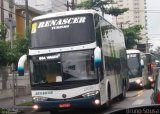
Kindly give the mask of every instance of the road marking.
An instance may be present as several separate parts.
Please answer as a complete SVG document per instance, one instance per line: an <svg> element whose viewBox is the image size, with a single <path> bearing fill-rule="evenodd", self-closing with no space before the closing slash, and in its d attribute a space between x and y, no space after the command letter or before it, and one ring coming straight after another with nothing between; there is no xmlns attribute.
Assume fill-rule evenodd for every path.
<svg viewBox="0 0 160 114"><path fill-rule="evenodd" d="M145 101L143 100L137 100L133 102L132 105L139 105L143 103Z"/></svg>

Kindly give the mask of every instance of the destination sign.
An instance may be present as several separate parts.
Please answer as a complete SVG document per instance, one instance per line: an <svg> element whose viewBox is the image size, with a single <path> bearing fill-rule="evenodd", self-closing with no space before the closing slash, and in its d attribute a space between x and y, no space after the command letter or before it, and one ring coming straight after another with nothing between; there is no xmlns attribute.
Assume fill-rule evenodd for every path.
<svg viewBox="0 0 160 114"><path fill-rule="evenodd" d="M42 61L43 60L51 60L60 58L60 54L55 54L57 55L53 55L41 56L38 57L38 60Z"/></svg>

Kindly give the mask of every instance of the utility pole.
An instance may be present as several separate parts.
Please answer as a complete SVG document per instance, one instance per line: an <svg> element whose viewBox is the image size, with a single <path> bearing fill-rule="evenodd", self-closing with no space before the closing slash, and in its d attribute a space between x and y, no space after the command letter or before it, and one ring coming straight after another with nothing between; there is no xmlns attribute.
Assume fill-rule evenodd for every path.
<svg viewBox="0 0 160 114"><path fill-rule="evenodd" d="M16 103L15 98L16 95L15 90L16 87L14 86L16 86L15 81L15 74L14 73L15 69L14 64L13 62L11 66L12 70L12 74L13 88L13 105L15 106ZM9 34L11 42L11 50L13 47L13 21L12 17L9 17L8 22L9 20L9 24L10 34Z"/></svg>
<svg viewBox="0 0 160 114"><path fill-rule="evenodd" d="M74 0L70 1L72 2L70 4L68 0L67 0L67 4L63 4L67 7L67 10L68 12L70 7L72 10L75 10L75 4Z"/></svg>
<svg viewBox="0 0 160 114"><path fill-rule="evenodd" d="M12 15L9 15L9 18L5 18L5 24L8 29L9 27L9 32L10 30L9 35L9 36L11 43L11 50L13 47L13 30L16 26L16 22L13 20ZM15 71L15 67L14 63L12 63L11 68L12 74L13 88L13 105L17 104L16 103L15 98L16 94L15 90L16 88L15 77L15 73L14 75Z"/></svg>
<svg viewBox="0 0 160 114"><path fill-rule="evenodd" d="M29 20L28 7L28 0L25 0L25 4L26 8L25 10L26 14L26 37L29 38Z"/></svg>
<svg viewBox="0 0 160 114"><path fill-rule="evenodd" d="M147 36L146 41L146 53L149 53L149 43L148 42L149 38Z"/></svg>
<svg viewBox="0 0 160 114"><path fill-rule="evenodd" d="M3 0L0 0L1 8L1 23L4 23L4 9L3 11L4 5Z"/></svg>
<svg viewBox="0 0 160 114"><path fill-rule="evenodd" d="M69 3L69 1L67 0L67 5L66 3L67 11L69 11L69 6L70 8Z"/></svg>
<svg viewBox="0 0 160 114"><path fill-rule="evenodd" d="M74 10L75 10L75 5L74 0L72 0L71 5L71 9Z"/></svg>

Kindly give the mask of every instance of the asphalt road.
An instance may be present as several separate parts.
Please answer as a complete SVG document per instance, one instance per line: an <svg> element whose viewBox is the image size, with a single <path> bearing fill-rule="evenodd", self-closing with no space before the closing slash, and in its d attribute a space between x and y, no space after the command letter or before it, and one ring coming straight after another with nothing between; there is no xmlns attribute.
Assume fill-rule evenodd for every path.
<svg viewBox="0 0 160 114"><path fill-rule="evenodd" d="M126 108L140 106L151 105L150 98L150 96L153 91L152 89L147 90L143 89L145 90L129 91L127 93L126 99L125 99L122 101L117 101L119 100L114 101L110 109L107 109L98 111L96 110L97 111L93 110L76 110L72 111L74 110L70 111L61 111L57 113L54 113L56 114L60 113L58 114L106 114L111 111L114 111L120 109L124 109ZM24 114L51 114L48 112L36 112L30 111L26 113Z"/></svg>

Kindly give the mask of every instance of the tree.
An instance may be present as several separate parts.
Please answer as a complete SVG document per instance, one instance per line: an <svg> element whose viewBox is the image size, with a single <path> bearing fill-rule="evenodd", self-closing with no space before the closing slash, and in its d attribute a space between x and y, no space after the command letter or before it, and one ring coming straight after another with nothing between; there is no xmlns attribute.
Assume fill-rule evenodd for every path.
<svg viewBox="0 0 160 114"><path fill-rule="evenodd" d="M3 23L1 23L0 26L0 76L1 76L3 81L2 82L2 87L3 89L7 89L7 85L8 73L8 66L10 66L13 62L16 65L17 64L20 57L21 56L26 53L27 53L28 44L28 40L23 38L18 38L17 34L15 38L16 40L13 41L13 45L11 49L11 42L9 41L5 41L6 37L6 35L7 29Z"/></svg>
<svg viewBox="0 0 160 114"><path fill-rule="evenodd" d="M85 1L77 5L77 8L90 9L96 9L97 11L97 8L101 10L103 16L105 15L103 14L108 14L118 17L116 16L120 15L125 12L128 11L128 8L121 8L123 9L118 8L110 7L112 8L107 8L106 5L113 4L114 4L113 0L107 0L103 1L99 0L95 0L95 2L92 2L92 0L89 0Z"/></svg>
<svg viewBox="0 0 160 114"><path fill-rule="evenodd" d="M11 49L10 42L6 42L5 40L0 40L0 70L1 74L0 74L2 78L3 82L2 80L2 87L3 89L7 89L7 84L8 74L8 70L7 66L9 66L13 63L15 65L17 65L19 59L22 55L27 53L28 47L28 40L23 38L22 39L18 39L13 41L13 46Z"/></svg>
<svg viewBox="0 0 160 114"><path fill-rule="evenodd" d="M117 22L117 16L120 15L129 10L128 8L118 9L120 8L114 7L116 8L112 7L109 9L108 10L108 14L110 14L116 17L116 24Z"/></svg>
<svg viewBox="0 0 160 114"><path fill-rule="evenodd" d="M8 74L6 66L7 66L8 60L7 55L8 47L8 43L4 40L0 40L0 77L2 77L2 89L6 89L7 88L7 84Z"/></svg>
<svg viewBox="0 0 160 114"><path fill-rule="evenodd" d="M0 39L3 39L3 41L6 37L7 30L4 24L0 23Z"/></svg>
<svg viewBox="0 0 160 114"><path fill-rule="evenodd" d="M122 29L122 30L124 34L126 47L128 49L132 49L136 44L137 46L138 41L142 39L140 36L140 34L142 27L141 25L137 25L124 29Z"/></svg>
<svg viewBox="0 0 160 114"><path fill-rule="evenodd" d="M23 38L19 39L17 39L13 41L13 45L11 49L10 43L9 41L7 42L4 40L0 40L0 76L1 76L3 81L2 82L2 87L3 89L7 89L7 84L8 74L8 70L7 66L10 66L13 62L16 66L17 64L19 59L22 55L27 53L28 47L28 40Z"/></svg>
<svg viewBox="0 0 160 114"><path fill-rule="evenodd" d="M8 60L7 55L8 47L8 43L5 41L6 35L7 30L4 24L2 23L0 23L0 77L2 77L2 89L6 89L7 87L8 72L6 67L7 65Z"/></svg>

